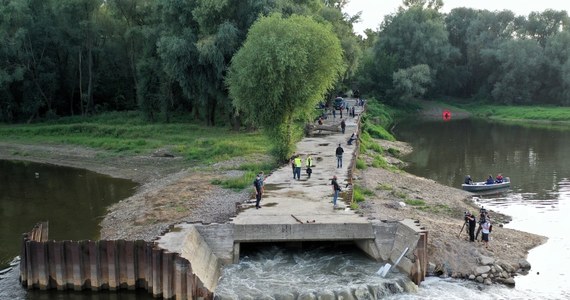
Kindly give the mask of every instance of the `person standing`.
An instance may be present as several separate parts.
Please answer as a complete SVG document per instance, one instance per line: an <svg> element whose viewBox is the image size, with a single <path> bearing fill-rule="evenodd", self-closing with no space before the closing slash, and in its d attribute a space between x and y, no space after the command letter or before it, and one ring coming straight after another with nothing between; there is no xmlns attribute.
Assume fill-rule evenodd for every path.
<svg viewBox="0 0 570 300"><path fill-rule="evenodd" d="M297 180L300 180L301 169L302 165L302 161L300 157L300 155L299 155L294 159L295 171L294 178L297 177Z"/></svg>
<svg viewBox="0 0 570 300"><path fill-rule="evenodd" d="M261 208L260 203L263 191L263 182L259 173L258 173L255 180L253 182L254 189L256 196L256 209L257 209Z"/></svg>
<svg viewBox="0 0 570 300"><path fill-rule="evenodd" d="M295 171L295 164L294 160L296 157L296 155L293 155L290 160L292 168L293 178L294 180L296 176Z"/></svg>
<svg viewBox="0 0 570 300"><path fill-rule="evenodd" d="M333 118L336 118L336 110L333 106L332 112Z"/></svg>
<svg viewBox="0 0 570 300"><path fill-rule="evenodd" d="M340 123L342 134L344 134L345 133L346 123L344 119L341 119L341 123Z"/></svg>
<svg viewBox="0 0 570 300"><path fill-rule="evenodd" d="M337 208L337 203L338 195L341 190L341 189L337 181L337 179L336 175L334 176L333 177L331 183L333 190L333 208Z"/></svg>
<svg viewBox="0 0 570 300"><path fill-rule="evenodd" d="M483 207L481 207L480 212L478 226L475 236L475 240L478 240L478 236L482 229L483 224L486 222L487 212Z"/></svg>
<svg viewBox="0 0 570 300"><path fill-rule="evenodd" d="M482 240L486 249L488 249L489 235L491 231L491 226L490 219L488 216L485 220L485 223L482 224Z"/></svg>
<svg viewBox="0 0 570 300"><path fill-rule="evenodd" d="M470 242L474 242L475 240L475 236L476 218L469 212L468 212L465 217L466 222L468 222L469 230L469 236Z"/></svg>
<svg viewBox="0 0 570 300"><path fill-rule="evenodd" d="M306 163L306 172L308 176L308 178L310 178L312 173L312 159L311 155L308 155L305 161Z"/></svg>
<svg viewBox="0 0 570 300"><path fill-rule="evenodd" d="M336 149L337 164L337 168L342 168L342 158L344 151L340 143Z"/></svg>

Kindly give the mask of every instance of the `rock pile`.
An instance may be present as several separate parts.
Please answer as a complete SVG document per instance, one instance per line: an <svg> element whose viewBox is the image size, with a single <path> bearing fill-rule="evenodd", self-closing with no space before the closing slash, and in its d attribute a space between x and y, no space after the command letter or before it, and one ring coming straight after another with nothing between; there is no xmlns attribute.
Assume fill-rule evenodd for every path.
<svg viewBox="0 0 570 300"><path fill-rule="evenodd" d="M524 259L520 259L518 263L512 264L506 263L506 262L482 255L477 258L479 266L467 273L455 272L449 274L445 265L438 265L430 264L428 271L428 275L432 276L449 277L460 279L465 279L475 281L482 284L489 285L496 283L502 284L513 287L515 286L514 276L519 275L526 275L531 267L530 263Z"/></svg>

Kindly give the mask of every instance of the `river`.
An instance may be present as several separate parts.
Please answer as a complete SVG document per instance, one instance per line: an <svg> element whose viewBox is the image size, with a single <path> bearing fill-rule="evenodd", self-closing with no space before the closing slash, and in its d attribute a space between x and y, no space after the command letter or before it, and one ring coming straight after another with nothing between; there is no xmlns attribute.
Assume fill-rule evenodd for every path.
<svg viewBox="0 0 570 300"><path fill-rule="evenodd" d="M412 164L405 170L413 174L431 179L449 186L460 187L465 175L470 175L476 181L483 181L487 176L501 173L511 179L511 188L506 192L489 195L478 195L475 199L479 205L512 216L513 220L506 227L543 235L550 239L544 244L530 251L528 259L532 266L529 275L516 277L516 286L514 290L506 289L506 298L539 299L570 299L570 288L565 279L570 265L570 240L566 232L570 227L570 178L570 129L539 128L519 125L513 125L473 119L466 119L449 122L437 121L411 122L402 122L395 130L399 140L409 142L414 148L414 152L404 159ZM491 240L491 244L502 242Z"/></svg>

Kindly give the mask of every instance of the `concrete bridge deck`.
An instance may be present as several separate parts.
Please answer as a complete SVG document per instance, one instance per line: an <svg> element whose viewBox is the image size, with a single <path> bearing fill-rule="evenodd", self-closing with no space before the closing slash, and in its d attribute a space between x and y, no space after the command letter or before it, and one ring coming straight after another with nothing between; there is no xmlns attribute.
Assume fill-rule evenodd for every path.
<svg viewBox="0 0 570 300"><path fill-rule="evenodd" d="M333 224L342 223L369 223L364 218L360 217L346 207L350 204L343 201L343 195L347 198L345 192L353 188L345 185L350 182L348 178L353 156L357 150L356 142L351 145L347 145L347 140L353 132L358 132L358 126L362 107L358 106L354 108L356 113L355 118L349 117L345 110L343 114L346 125L345 135L339 131L305 138L297 144L297 149L295 153L300 155L303 160L303 166L300 180L294 179L292 169L290 165L283 166L265 178L265 192L262 198L261 209L250 208L240 212L232 222L234 224L295 224L300 222L293 217L295 217L305 223ZM343 190L339 195L337 202L338 208L334 210L332 205L333 193L331 182L333 175L337 175L337 181ZM337 162L335 151L340 143L344 150L342 169L337 167ZM309 154L313 160L313 173L309 179L306 173L305 160ZM340 125L340 116L337 110L336 119L331 115L324 121L324 125ZM357 101L348 99L349 107L353 107Z"/></svg>

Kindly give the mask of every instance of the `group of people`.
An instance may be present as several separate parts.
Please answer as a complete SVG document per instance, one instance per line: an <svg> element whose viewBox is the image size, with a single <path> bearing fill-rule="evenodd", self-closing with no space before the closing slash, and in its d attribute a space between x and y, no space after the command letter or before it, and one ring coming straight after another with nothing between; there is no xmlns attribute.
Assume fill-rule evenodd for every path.
<svg viewBox="0 0 570 300"><path fill-rule="evenodd" d="M485 182L485 184L490 184L503 183L504 181L502 174L498 174L495 179L494 179L492 175L489 175ZM469 185L473 184L473 181L470 175L467 175L465 178L464 183Z"/></svg>
<svg viewBox="0 0 570 300"><path fill-rule="evenodd" d="M293 174L293 179L295 179L300 180L301 172L301 170L303 166L303 162L299 154L296 155L294 155L290 158ZM307 155L306 160L305 158L306 173L309 179L311 177L313 164L313 160L311 156L312 155Z"/></svg>
<svg viewBox="0 0 570 300"><path fill-rule="evenodd" d="M479 233L483 233L482 234L481 242L482 241L486 249L488 249L489 238L492 228L490 217L486 209L481 206L479 217L479 223L476 217L468 211L464 214L465 222L464 226L468 226L469 237L469 241L472 242L478 240ZM479 226L476 232L475 229L477 222L479 225Z"/></svg>

